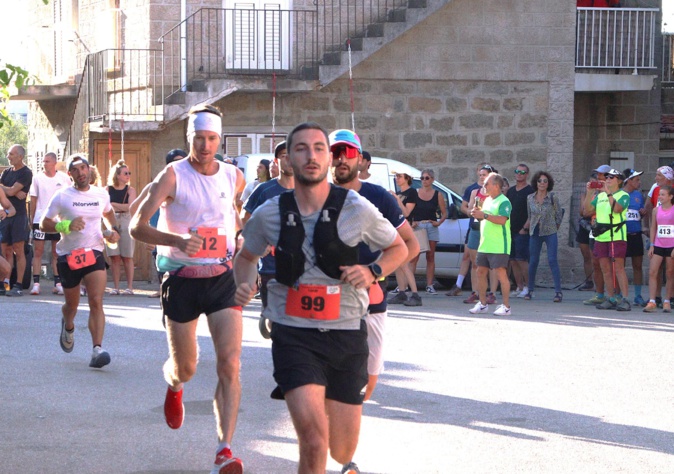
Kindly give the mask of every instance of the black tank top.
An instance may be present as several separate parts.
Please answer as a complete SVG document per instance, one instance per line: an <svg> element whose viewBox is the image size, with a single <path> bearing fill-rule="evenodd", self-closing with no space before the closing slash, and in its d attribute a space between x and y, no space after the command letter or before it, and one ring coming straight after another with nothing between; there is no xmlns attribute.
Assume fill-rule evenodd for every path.
<svg viewBox="0 0 674 474"><path fill-rule="evenodd" d="M128 185L121 190L117 190L112 186L108 186L108 191L110 198L111 203L128 204Z"/></svg>
<svg viewBox="0 0 674 474"><path fill-rule="evenodd" d="M438 198L438 192L436 189L431 199L427 201L423 199L419 196L417 198L416 206L413 211L412 215L413 221L421 221L428 220L435 221L437 220Z"/></svg>

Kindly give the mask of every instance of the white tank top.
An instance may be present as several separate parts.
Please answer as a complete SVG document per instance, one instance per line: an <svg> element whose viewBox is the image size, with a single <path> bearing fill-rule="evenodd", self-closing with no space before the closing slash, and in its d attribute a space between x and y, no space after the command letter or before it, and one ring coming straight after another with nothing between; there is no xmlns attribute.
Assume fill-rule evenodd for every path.
<svg viewBox="0 0 674 474"><path fill-rule="evenodd" d="M197 227L216 228L226 236L226 255L220 258L190 257L176 247L158 246L157 266L159 270L167 271L174 270L184 265L201 265L223 263L231 260L234 256L236 225L234 205L237 175L233 165L218 162L219 170L212 176L203 175L194 169L187 158L170 164L175 173L176 179L175 199L169 204L162 205L157 226L158 230L179 234L186 234Z"/></svg>

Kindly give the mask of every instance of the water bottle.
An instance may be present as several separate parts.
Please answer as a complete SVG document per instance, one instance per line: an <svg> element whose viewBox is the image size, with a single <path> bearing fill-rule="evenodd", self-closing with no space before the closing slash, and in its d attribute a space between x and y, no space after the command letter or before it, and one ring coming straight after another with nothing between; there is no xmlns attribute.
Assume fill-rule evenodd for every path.
<svg viewBox="0 0 674 474"><path fill-rule="evenodd" d="M117 249L118 245L118 243L117 242L113 243L106 241L106 245L112 250L113 250ZM111 236L113 234L113 230L107 229L103 231L103 236L107 238Z"/></svg>

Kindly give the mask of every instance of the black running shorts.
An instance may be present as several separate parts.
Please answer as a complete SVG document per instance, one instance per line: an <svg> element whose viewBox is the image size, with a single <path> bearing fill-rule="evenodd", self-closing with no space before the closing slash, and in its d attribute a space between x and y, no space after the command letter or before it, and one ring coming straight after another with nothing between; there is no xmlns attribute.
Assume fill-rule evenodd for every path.
<svg viewBox="0 0 674 474"><path fill-rule="evenodd" d="M363 403L364 389L368 381L367 362L369 353L367 341L367 330L365 321L361 319L360 330L337 330L321 331L317 329L299 328L273 323L271 333L274 370L274 378L283 393L308 384L318 384L326 387L326 398L347 404L358 405Z"/></svg>
<svg viewBox="0 0 674 474"><path fill-rule="evenodd" d="M241 309L234 301L236 289L233 276L233 271L230 270L220 275L209 278L185 278L166 273L161 288L161 303L164 316L175 322L184 323L195 320L202 314L208 315L221 310L229 308Z"/></svg>
<svg viewBox="0 0 674 474"><path fill-rule="evenodd" d="M93 250L96 259L94 264L77 270L70 269L65 256L59 256L57 259L57 265L59 276L60 276L63 288L67 289L77 287L81 282L83 277L88 274L99 270L106 271L106 264L104 256L102 252L95 250Z"/></svg>

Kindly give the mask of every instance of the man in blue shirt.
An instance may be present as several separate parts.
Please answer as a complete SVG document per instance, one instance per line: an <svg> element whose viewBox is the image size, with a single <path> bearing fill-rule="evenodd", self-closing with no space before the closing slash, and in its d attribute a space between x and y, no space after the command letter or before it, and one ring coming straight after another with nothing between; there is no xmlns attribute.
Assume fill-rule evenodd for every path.
<svg viewBox="0 0 674 474"><path fill-rule="evenodd" d="M646 213L644 197L641 191L641 180L640 176L644 171L636 171L630 168L624 170L625 181L622 189L630 195L630 202L627 212L627 250L626 257L630 257L632 261L633 277L635 292L634 305L646 306L646 301L642 298L641 291L643 280L643 272L642 265L644 252L641 219Z"/></svg>

